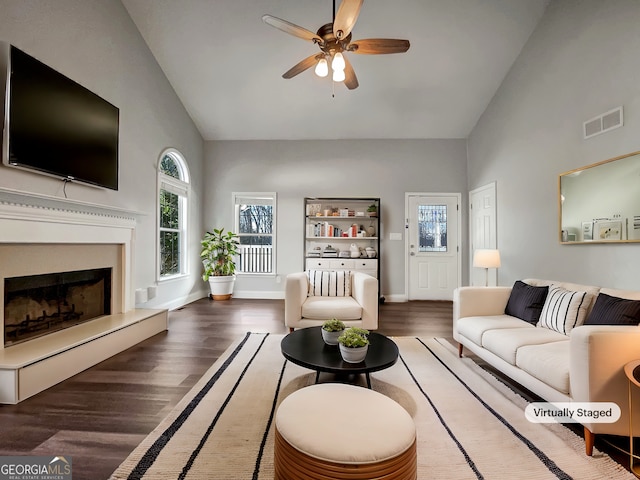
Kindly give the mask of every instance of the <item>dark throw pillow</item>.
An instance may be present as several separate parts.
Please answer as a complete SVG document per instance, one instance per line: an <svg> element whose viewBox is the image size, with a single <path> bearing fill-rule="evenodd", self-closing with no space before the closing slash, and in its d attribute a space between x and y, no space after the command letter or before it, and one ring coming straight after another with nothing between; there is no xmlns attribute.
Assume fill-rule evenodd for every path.
<svg viewBox="0 0 640 480"><path fill-rule="evenodd" d="M586 325L636 325L640 324L640 301L636 300L623 299L618 297L614 297L603 293L599 293L596 299L593 309L584 323Z"/></svg>
<svg viewBox="0 0 640 480"><path fill-rule="evenodd" d="M548 293L548 286L535 286L529 285L521 281L516 281L513 286L512 290L505 309L505 314L519 318L535 325L538 321Z"/></svg>

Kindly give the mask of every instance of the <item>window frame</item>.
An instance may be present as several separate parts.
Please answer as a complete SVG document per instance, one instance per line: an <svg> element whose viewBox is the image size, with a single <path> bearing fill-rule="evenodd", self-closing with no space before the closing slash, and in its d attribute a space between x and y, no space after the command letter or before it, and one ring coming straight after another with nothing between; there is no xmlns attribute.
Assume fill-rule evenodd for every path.
<svg viewBox="0 0 640 480"><path fill-rule="evenodd" d="M162 151L159 157L157 165L157 181L156 204L157 225L156 234L156 277L158 282L164 282L184 277L189 275L188 254L188 221L190 189L190 176L187 163L183 155L177 149L169 148ZM162 275L161 242L161 232L174 231L179 232L179 272L174 274ZM178 195L178 219L179 227L175 230L161 226L161 194L162 190ZM161 167L163 159L168 156L173 160L178 169L179 179L162 172Z"/></svg>
<svg viewBox="0 0 640 480"><path fill-rule="evenodd" d="M247 276L273 277L277 276L277 258L276 254L277 246L277 192L232 192L232 198L234 225L234 231L240 238L244 236L252 236L240 233L240 204L237 199L253 199L265 201L270 201L272 206L272 234L261 234L261 236L271 236L272 240L271 265L271 272L248 272L240 271L238 266L236 269L236 275Z"/></svg>

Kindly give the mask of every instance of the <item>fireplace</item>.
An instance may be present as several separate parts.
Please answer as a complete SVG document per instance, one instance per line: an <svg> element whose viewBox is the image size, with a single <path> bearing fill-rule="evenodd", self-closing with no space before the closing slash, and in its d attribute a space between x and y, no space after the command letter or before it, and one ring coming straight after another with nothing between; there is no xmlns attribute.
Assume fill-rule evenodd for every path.
<svg viewBox="0 0 640 480"><path fill-rule="evenodd" d="M5 347L58 331L111 313L111 288L112 268L100 268L85 270L4 278L4 343Z"/></svg>
<svg viewBox="0 0 640 480"><path fill-rule="evenodd" d="M124 209L45 195L21 192L0 187L0 297L9 300L10 308L0 309L0 329L8 335L7 344L0 342L0 403L15 404L167 329L167 311L163 309L136 309L133 300L133 252L135 244L136 218L145 214ZM17 318L10 317L15 297L24 296L24 291L30 289L33 282L39 293L25 303L36 303L34 311L18 306L22 311ZM66 325L83 319L84 314L89 312L96 317L68 328L63 328L46 335L40 335L42 326L25 327L55 323ZM51 284L51 280L69 273L78 274L80 278L63 278L62 283L72 285L60 288ZM89 271L103 271L103 278L96 279ZM85 297L94 297L94 301L86 304ZM12 280L19 277L34 277L28 280Z"/></svg>

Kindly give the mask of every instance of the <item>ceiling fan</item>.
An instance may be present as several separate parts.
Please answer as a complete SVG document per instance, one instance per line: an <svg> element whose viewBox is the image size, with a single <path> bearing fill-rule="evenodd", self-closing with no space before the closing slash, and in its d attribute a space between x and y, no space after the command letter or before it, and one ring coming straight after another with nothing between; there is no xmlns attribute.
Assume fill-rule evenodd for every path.
<svg viewBox="0 0 640 480"><path fill-rule="evenodd" d="M344 82L348 89L355 89L359 85L354 69L344 53L367 54L381 54L404 53L410 48L409 40L376 38L357 40L352 41L352 31L357 19L364 0L343 0L336 14L334 0L333 5L334 17L333 22L321 26L316 33L282 19L269 15L262 16L264 22L284 32L314 43L320 48L321 52L305 58L283 74L283 78L290 79L315 65L315 73L322 77L327 76L330 61L333 72L332 77L334 82Z"/></svg>

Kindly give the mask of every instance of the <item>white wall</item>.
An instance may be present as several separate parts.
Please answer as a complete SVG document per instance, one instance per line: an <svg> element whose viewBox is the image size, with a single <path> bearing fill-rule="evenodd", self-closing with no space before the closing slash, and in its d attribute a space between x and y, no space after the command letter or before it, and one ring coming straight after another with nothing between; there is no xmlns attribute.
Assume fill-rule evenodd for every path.
<svg viewBox="0 0 640 480"><path fill-rule="evenodd" d="M142 212L136 230L134 288L144 288L156 283L156 168L159 154L167 147L175 147L186 157L193 179L190 239L192 254L190 260L191 275L187 278L158 286L158 297L143 306L175 306L190 298L198 298L202 294L201 268L199 260L199 242L202 231L202 177L203 141L192 121L148 49L120 1L90 0L0 0L0 40L7 41L86 87L120 108L120 188L118 192L76 184L67 185L66 192L70 199L96 203ZM0 165L0 186L45 195L62 196L62 181Z"/></svg>
<svg viewBox="0 0 640 480"><path fill-rule="evenodd" d="M519 278L536 277L640 290L640 244L606 245L559 245L557 174L640 149L640 30L637 25L640 14L640 3L636 0L552 0L543 18L489 106L474 129L468 141L468 188L472 189L495 180L497 184L498 244L503 259L499 273L499 284L509 285ZM581 137L583 121L621 105L625 108L624 127L586 140Z"/></svg>
<svg viewBox="0 0 640 480"><path fill-rule="evenodd" d="M348 140L326 141L229 141L207 142L205 146L205 181L204 225L206 229L224 227L228 229L233 228L232 192L277 192L277 274L281 276L281 284L274 278L240 277L236 284L235 293L264 292L271 296L282 294L285 274L303 270L304 197L381 197L381 228L384 238L381 245L382 295L404 295L405 242L389 240L389 232L404 233L404 192L461 192L466 205L466 140ZM461 236L466 239L466 228ZM468 224L464 216L463 225Z"/></svg>

